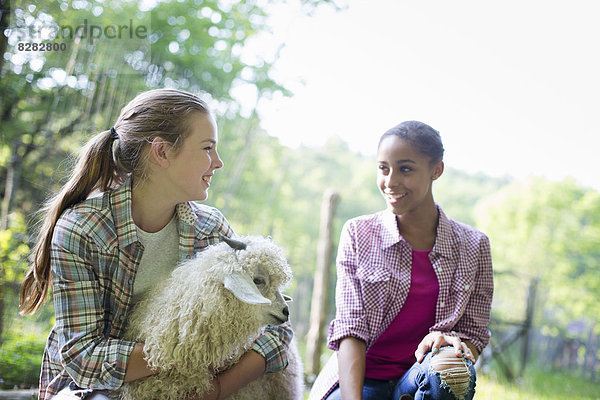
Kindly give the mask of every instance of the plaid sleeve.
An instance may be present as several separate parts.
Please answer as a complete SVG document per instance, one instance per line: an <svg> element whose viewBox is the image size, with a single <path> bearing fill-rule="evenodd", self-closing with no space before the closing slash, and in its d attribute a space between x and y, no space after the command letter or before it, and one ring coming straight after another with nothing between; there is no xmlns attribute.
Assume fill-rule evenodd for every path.
<svg viewBox="0 0 600 400"><path fill-rule="evenodd" d="M232 237L233 231L226 217L222 214L220 210L214 207L196 204L195 205L199 211L200 224L204 232L219 238L222 236Z"/></svg>
<svg viewBox="0 0 600 400"><path fill-rule="evenodd" d="M336 297L336 315L329 328L327 348L337 351L339 347L340 340L349 336L355 337L369 343L369 339L370 335L366 320L365 309L363 305L361 284L356 275L357 268L356 245L355 241L356 237L355 226L348 221L343 228L340 240L338 254L336 262L337 270Z"/></svg>
<svg viewBox="0 0 600 400"><path fill-rule="evenodd" d="M115 389L122 386L130 353L133 349L134 343L118 339L105 338L103 334L105 313L102 305L100 284L91 259L97 257L99 262L106 261L84 233L91 229L74 213L67 212L56 225L52 239L51 256L51 263L53 279L53 295L56 319L55 326L61 363L76 384L82 388Z"/></svg>
<svg viewBox="0 0 600 400"><path fill-rule="evenodd" d="M221 240L221 236L225 236L230 237L234 236L234 232L225 216L216 208L202 204L191 203L181 203L178 207L178 213L183 220L190 224L196 224L198 229L194 234L199 235L201 248L217 243Z"/></svg>
<svg viewBox="0 0 600 400"><path fill-rule="evenodd" d="M234 236L234 232L225 216L217 209L215 209L217 223L216 221L216 229L220 236L222 235L225 236L229 237Z"/></svg>
<svg viewBox="0 0 600 400"><path fill-rule="evenodd" d="M470 297L465 312L457 322L453 329L452 333L464 339L469 341L481 352L488 343L490 335L488 327L490 319L491 306L493 293L493 276L490 244L487 236L480 234L477 259L477 272L474 281L476 284Z"/></svg>
<svg viewBox="0 0 600 400"><path fill-rule="evenodd" d="M293 336L293 332L289 326L285 325L279 326L268 326L265 331L254 343L251 349L255 351L266 359L266 373L272 373L284 370L288 365L287 349Z"/></svg>

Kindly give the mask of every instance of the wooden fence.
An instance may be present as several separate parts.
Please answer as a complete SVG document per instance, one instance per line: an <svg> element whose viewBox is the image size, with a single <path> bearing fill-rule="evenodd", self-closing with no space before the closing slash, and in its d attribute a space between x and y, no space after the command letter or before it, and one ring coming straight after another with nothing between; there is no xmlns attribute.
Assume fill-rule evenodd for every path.
<svg viewBox="0 0 600 400"><path fill-rule="evenodd" d="M490 326L492 336L489 346L485 349L477 363L477 367L485 371L492 361L496 363L501 374L509 381L513 381L521 379L528 364L534 363L549 370L557 370L570 371L594 382L600 380L598 372L598 361L600 337L596 330L596 322L574 321L564 330L554 335L544 334L542 328L533 326L534 314L537 308L537 295L538 279L531 279L527 293L525 314L521 321L505 321L493 317Z"/></svg>

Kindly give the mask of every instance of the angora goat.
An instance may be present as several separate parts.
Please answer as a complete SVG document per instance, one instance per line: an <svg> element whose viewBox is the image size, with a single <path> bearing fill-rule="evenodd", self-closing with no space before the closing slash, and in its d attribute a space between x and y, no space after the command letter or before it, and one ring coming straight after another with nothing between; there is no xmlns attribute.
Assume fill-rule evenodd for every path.
<svg viewBox="0 0 600 400"><path fill-rule="evenodd" d="M288 307L280 291L291 279L291 270L280 247L269 239L253 236L241 238L242 243L229 240L209 247L194 258L183 263L174 270L170 278L137 305L132 314L126 338L145 343L144 352L149 365L163 371L150 377L126 383L122 390L122 399L142 400L149 399L181 400L192 394L201 394L211 389L210 383L215 371L223 371L233 365L248 350L267 324L278 325L288 321ZM303 399L303 368L293 340L288 351L289 366L282 372L266 374L232 395L229 399L267 400L272 399Z"/></svg>

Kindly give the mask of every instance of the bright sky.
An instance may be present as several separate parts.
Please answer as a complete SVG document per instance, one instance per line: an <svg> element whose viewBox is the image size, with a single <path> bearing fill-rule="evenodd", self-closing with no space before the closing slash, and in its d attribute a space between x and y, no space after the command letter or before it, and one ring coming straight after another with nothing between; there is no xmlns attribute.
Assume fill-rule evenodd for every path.
<svg viewBox="0 0 600 400"><path fill-rule="evenodd" d="M285 45L276 64L275 78L294 91L294 97L259 102L259 110L264 128L286 145L321 145L328 137L336 135L348 142L353 150L374 155L378 137L387 129L404 120L415 119L428 123L441 132L446 150L446 165L470 172L480 171L493 176L543 176L553 180L573 175L580 183L600 190L599 157L600 143L600 26L598 19L600 4L597 0L554 1L514 0L495 2L484 0L463 1L345 0L350 4L345 10L337 12L322 6L314 16L303 16L297 7L287 4L274 10L274 38ZM267 40L257 45L268 47Z"/></svg>

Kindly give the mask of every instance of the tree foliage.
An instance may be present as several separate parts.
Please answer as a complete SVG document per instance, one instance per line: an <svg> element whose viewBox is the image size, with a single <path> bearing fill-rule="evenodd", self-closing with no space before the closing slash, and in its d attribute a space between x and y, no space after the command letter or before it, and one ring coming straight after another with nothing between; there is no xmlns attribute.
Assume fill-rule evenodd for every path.
<svg viewBox="0 0 600 400"><path fill-rule="evenodd" d="M0 385L0 389L10 389L23 387L28 388L39 380L39 372L41 368L41 359L40 354L42 354L45 346L45 337L32 333L24 335L12 333L5 338L6 339L0 349Z"/></svg>
<svg viewBox="0 0 600 400"><path fill-rule="evenodd" d="M478 225L475 216L474 209L481 199L493 194L501 188L510 182L510 178L495 178L482 174L471 174L458 170L454 169L450 166L445 168L443 175L433 183L433 191L435 200L443 209L447 215L456 220L474 226Z"/></svg>
<svg viewBox="0 0 600 400"><path fill-rule="evenodd" d="M507 314L523 309L523 297L514 294L522 293L529 280L535 278L541 279L540 303L544 305L544 313L539 316L544 324L565 328L568 323L579 318L593 322L600 311L600 307L597 300L600 295L600 246L600 193L586 188L569 179L559 182L552 182L539 178L530 178L507 186L485 200L478 208L478 223L491 239L496 280L495 310ZM504 279L508 274L514 274L516 278Z"/></svg>

